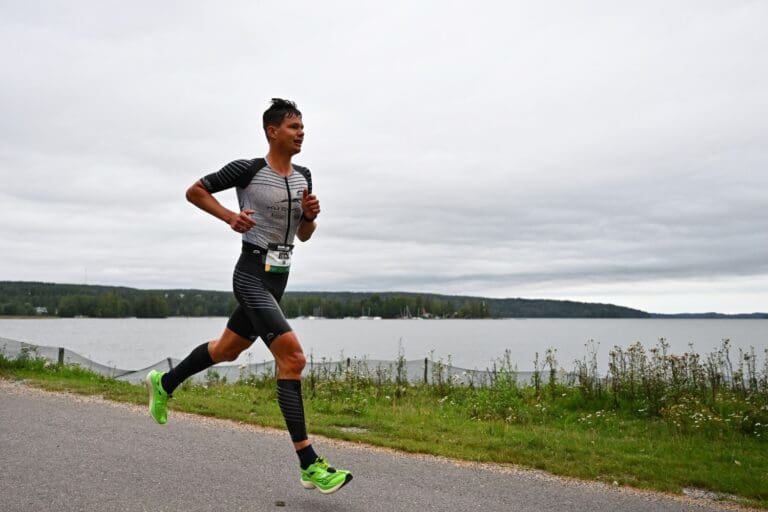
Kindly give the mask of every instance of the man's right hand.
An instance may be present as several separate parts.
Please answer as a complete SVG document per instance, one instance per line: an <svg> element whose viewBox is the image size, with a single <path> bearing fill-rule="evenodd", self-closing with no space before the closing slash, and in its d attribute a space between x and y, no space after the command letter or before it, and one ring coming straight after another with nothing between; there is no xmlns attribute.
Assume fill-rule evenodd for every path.
<svg viewBox="0 0 768 512"><path fill-rule="evenodd" d="M256 222L249 216L256 212L250 209L247 209L242 211L231 219L229 222L230 227L235 231L239 233L244 233L246 232L256 225Z"/></svg>

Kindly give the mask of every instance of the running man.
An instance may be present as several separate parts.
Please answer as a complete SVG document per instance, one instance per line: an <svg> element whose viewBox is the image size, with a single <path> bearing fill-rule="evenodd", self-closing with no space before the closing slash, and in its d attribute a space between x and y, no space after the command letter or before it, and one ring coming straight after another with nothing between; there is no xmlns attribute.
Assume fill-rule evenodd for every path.
<svg viewBox="0 0 768 512"><path fill-rule="evenodd" d="M293 102L281 99L273 99L271 105L263 114L263 125L270 148L265 158L232 161L219 171L203 177L187 190L186 198L199 208L228 224L232 230L242 234L242 252L234 270L233 288L238 304L220 338L201 344L173 369L166 373L151 371L146 378L149 395L149 412L159 424L167 423L167 401L185 379L222 361L233 361L259 337L273 354L278 369L277 382L278 402L300 462L300 482L306 488L329 494L338 490L353 478L349 471L333 468L314 451L306 432L301 386L301 374L306 362L302 346L286 320L279 304L287 283L295 237L304 242L310 239L316 228L316 219L320 211L319 199L312 192L312 178L309 170L291 163L292 156L301 151L304 135L302 115ZM240 211L232 212L214 198L213 193L235 187Z"/></svg>

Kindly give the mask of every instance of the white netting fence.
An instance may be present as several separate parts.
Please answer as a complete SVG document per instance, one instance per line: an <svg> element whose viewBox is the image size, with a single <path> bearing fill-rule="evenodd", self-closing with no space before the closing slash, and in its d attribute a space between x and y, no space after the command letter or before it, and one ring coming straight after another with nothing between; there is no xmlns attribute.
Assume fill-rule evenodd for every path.
<svg viewBox="0 0 768 512"><path fill-rule="evenodd" d="M446 382L469 385L486 386L492 383L496 372L492 370L483 370L459 368L441 360L435 361L428 358L416 360L375 360L364 358L349 358L339 361L321 360L317 361L310 358L307 362L304 372L305 377L311 374L319 378L337 378L350 372L380 382L393 381L424 382L432 384ZM98 363L68 349L62 347L42 346L0 337L0 353L10 360L25 357L32 359L39 358L58 364L75 365L98 374L125 381L136 383L143 382L148 372L154 370L166 371L179 363L179 359L167 358L141 369L123 369ZM194 382L204 382L211 379L232 382L276 375L274 361L251 364L219 364L192 377ZM514 372L519 384L530 383L534 372Z"/></svg>

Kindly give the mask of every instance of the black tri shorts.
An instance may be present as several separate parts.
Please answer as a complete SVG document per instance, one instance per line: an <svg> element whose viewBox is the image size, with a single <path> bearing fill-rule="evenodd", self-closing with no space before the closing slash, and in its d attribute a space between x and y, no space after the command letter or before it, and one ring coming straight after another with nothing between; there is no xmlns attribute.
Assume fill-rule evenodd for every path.
<svg viewBox="0 0 768 512"><path fill-rule="evenodd" d="M264 271L264 253L254 252L255 246L248 244L243 250L234 271L233 278L233 291L239 305L231 315L226 327L238 335L253 341L259 336L268 347L275 338L292 330L285 317L279 305L287 283L288 273L271 273Z"/></svg>

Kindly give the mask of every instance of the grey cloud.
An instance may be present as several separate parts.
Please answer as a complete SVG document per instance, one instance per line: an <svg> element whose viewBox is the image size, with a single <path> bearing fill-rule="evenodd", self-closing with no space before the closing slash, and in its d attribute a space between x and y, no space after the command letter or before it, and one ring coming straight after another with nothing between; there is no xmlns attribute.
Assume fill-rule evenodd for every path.
<svg viewBox="0 0 768 512"><path fill-rule="evenodd" d="M236 158L258 156L265 151L259 116L270 96L294 97L304 112L308 139L297 163L311 167L323 209L317 235L307 247L301 245L291 288L499 292L511 290L617 290L617 282L651 288L662 279L681 283L722 278L751 298L739 276L766 277L768 177L765 173L768 73L759 58L768 48L763 34L768 8L758 3L598 4L517 5L489 2L481 10L451 3L408 4L410 16L402 17L397 2L366 9L346 3L236 4L225 10L202 3L131 4L50 2L44 11L34 4L17 2L2 5L0 92L4 105L0 123L0 209L1 279L83 280L86 267L89 281L147 287L201 287L227 290L239 239L226 226L186 205L182 193L194 180ZM234 196L225 192L218 199L234 209ZM674 301L661 286L654 293Z"/></svg>

